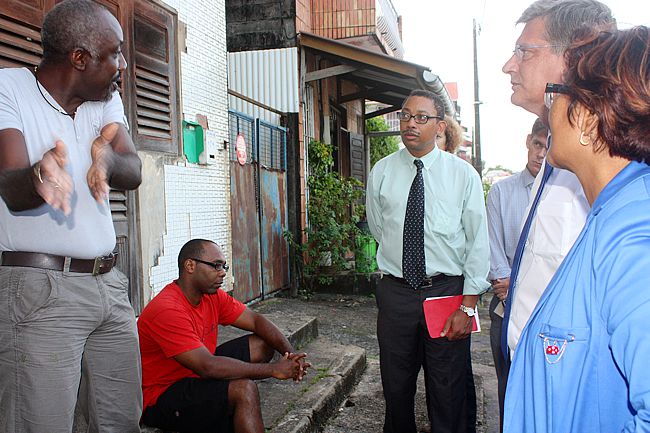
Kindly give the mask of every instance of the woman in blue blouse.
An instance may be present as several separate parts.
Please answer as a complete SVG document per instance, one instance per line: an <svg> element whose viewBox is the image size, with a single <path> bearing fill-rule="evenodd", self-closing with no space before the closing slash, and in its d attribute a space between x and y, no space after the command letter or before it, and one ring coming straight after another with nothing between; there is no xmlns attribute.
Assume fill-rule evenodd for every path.
<svg viewBox="0 0 650 433"><path fill-rule="evenodd" d="M548 108L552 142L548 155L549 163L576 173L592 207L583 230L545 291L527 324L514 355L506 396L504 432L650 432L650 168L646 163L650 158L650 30L644 26L629 30L578 36L579 42L567 50L564 84L547 84L545 101Z"/></svg>

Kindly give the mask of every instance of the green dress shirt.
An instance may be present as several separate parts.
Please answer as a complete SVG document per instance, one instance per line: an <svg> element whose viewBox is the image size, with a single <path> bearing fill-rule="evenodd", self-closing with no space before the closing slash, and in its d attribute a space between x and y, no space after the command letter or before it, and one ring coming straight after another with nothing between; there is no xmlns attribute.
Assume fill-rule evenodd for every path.
<svg viewBox="0 0 650 433"><path fill-rule="evenodd" d="M435 148L422 158L425 196L424 244L427 276L440 274L465 276L463 295L479 295L490 287L487 277L489 270L489 248L486 213L482 185L479 175L470 164L455 156ZM369 176L366 199L366 210L370 230L379 244L377 255L377 265L382 272L402 278L403 227L409 190L416 172L413 157L405 147L376 163Z"/></svg>

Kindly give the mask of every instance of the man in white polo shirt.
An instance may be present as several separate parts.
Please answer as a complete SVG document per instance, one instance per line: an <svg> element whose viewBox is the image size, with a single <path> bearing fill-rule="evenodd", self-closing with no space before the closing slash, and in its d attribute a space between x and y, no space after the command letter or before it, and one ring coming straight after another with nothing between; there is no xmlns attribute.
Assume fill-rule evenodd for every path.
<svg viewBox="0 0 650 433"><path fill-rule="evenodd" d="M128 280L114 266L115 237L108 197L109 188L134 189L141 183L141 164L127 130L122 102L117 92L119 76L127 66L121 51L123 33L118 22L107 9L89 0L66 0L52 9L44 19L42 31L43 59L36 69L0 69L0 197L0 378L0 432L71 432L77 397L88 418L90 431L122 433L138 432L142 407L140 363L134 313L128 298Z"/></svg>

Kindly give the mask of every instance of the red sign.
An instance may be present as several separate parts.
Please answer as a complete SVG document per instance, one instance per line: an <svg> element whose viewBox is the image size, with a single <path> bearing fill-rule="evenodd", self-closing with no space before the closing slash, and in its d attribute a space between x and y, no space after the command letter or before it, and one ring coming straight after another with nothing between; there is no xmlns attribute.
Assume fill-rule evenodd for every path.
<svg viewBox="0 0 650 433"><path fill-rule="evenodd" d="M236 138L235 147L237 159L240 165L245 165L247 158L246 144L244 136L242 134L238 134Z"/></svg>

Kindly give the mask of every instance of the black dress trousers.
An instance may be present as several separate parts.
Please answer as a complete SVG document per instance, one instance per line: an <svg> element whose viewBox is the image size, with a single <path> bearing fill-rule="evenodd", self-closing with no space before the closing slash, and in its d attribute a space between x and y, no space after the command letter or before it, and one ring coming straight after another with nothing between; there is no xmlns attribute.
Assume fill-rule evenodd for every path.
<svg viewBox="0 0 650 433"><path fill-rule="evenodd" d="M432 433L475 433L476 403L470 353L470 338L452 342L444 338L429 338L424 317L422 303L427 297L463 294L463 276L449 276L429 287L415 290L408 285L386 276L379 282L376 295L378 310L377 332L380 349L380 368L386 407L384 433L416 433L414 402L419 371L424 367L428 414Z"/></svg>

